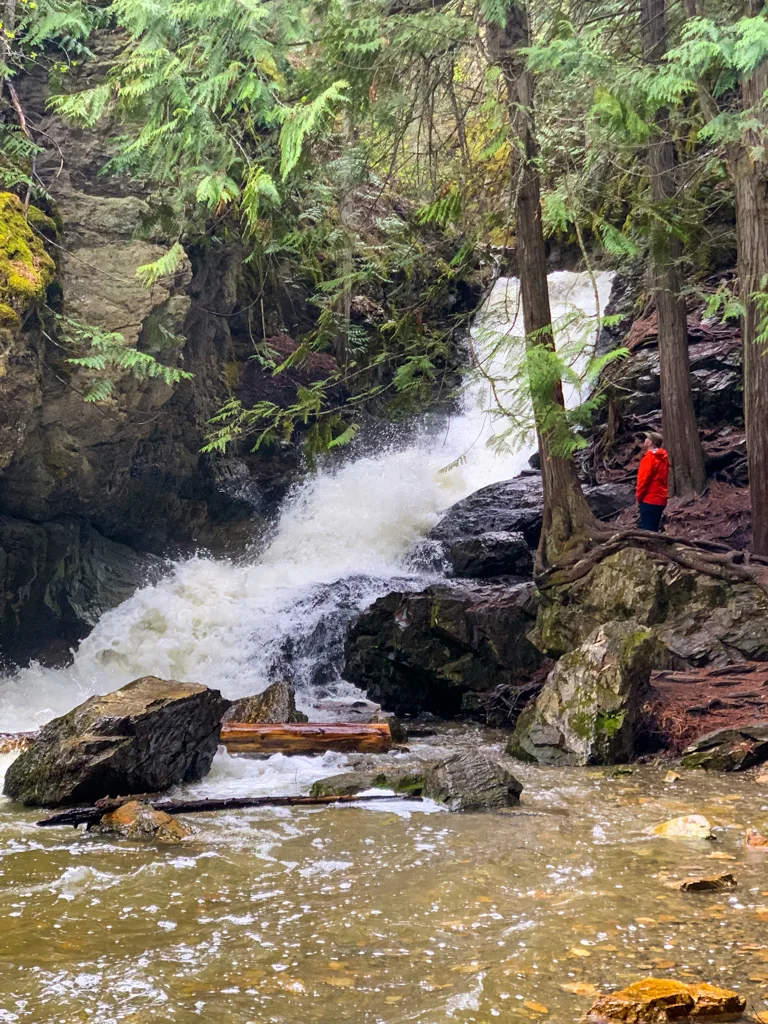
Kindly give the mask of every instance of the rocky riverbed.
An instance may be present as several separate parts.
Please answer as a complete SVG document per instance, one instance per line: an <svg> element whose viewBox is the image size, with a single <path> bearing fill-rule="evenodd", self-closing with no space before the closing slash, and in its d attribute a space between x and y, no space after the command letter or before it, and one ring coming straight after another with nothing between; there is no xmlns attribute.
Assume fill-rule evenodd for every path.
<svg viewBox="0 0 768 1024"><path fill-rule="evenodd" d="M356 806L314 810L260 809L194 817L197 832L173 847L35 827L37 813L0 803L0 929L0 1010L6 1022L173 1021L190 1024L202 1018L325 1024L347 1019L362 1022L526 1020L575 1024L601 991L611 991L646 976L713 983L740 991L750 1012L768 1010L766 854L745 847L745 829L768 827L768 788L753 771L737 776L692 771L673 781L662 766L627 769L552 768L513 764L524 786L521 806L496 813L451 815L426 804L408 803L375 811ZM201 795L307 790L314 779L350 769L350 757L238 759L219 754L207 779L181 791ZM411 745L415 750L471 748L501 758L504 735L456 724ZM707 816L715 840L655 837L651 829L667 819L692 812ZM678 886L686 876L732 872L738 886L715 892L682 892Z"/></svg>

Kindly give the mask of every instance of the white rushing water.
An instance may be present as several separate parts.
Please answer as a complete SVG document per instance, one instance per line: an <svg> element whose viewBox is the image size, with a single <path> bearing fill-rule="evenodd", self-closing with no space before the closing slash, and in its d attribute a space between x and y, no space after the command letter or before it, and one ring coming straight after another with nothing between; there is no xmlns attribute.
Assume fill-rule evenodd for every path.
<svg viewBox="0 0 768 1024"><path fill-rule="evenodd" d="M260 691L287 669L298 684L301 704L309 706L318 687L313 657L322 646L329 619L365 607L387 590L389 581L409 576L402 560L414 543L436 524L447 507L480 487L515 475L525 467L532 450L524 445L515 453L496 454L486 446L495 428L489 413L489 384L469 383L461 413L414 436L401 448L391 447L339 463L329 461L287 501L272 541L257 558L234 561L197 557L175 564L166 579L142 589L117 608L104 614L88 638L81 643L70 666L55 670L32 665L0 681L0 731L31 729L76 705L91 694L107 692L145 674L206 683L232 698ZM515 279L500 279L479 316L472 335L479 358L488 358L500 334L519 338L523 332ZM595 289L590 275L559 272L549 278L554 320L570 321L563 333L584 335L586 321L572 323L574 312L583 312L593 333L595 325ZM609 299L612 274L596 275L601 314ZM335 683L333 669L326 671L325 687ZM464 455L464 463L443 473L444 468ZM504 354L493 355L496 372Z"/></svg>

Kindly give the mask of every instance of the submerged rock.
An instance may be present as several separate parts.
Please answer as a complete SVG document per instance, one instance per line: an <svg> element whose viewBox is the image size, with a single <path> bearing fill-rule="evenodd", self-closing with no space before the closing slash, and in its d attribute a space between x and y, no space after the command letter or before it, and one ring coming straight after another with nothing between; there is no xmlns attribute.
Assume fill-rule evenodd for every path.
<svg viewBox="0 0 768 1024"><path fill-rule="evenodd" d="M53 807L73 803L92 803L103 797L161 791L179 783L200 780L209 770L218 745L222 717L229 705L217 691L195 683L183 683L146 676L104 696L94 696L64 716L47 723L26 751L11 765L5 777L4 794L25 804Z"/></svg>
<svg viewBox="0 0 768 1024"><path fill-rule="evenodd" d="M754 829L748 829L745 835L745 844L748 849L759 850L763 852L768 852L768 838L762 835Z"/></svg>
<svg viewBox="0 0 768 1024"><path fill-rule="evenodd" d="M699 814L691 814L674 818L655 826L650 830L652 834L668 838L703 839L712 839L711 824L707 818Z"/></svg>
<svg viewBox="0 0 768 1024"><path fill-rule="evenodd" d="M177 843L194 832L191 828L165 812L153 809L149 804L138 801L130 801L103 815L101 820L90 830L97 833L114 835L133 840L153 840L164 843Z"/></svg>
<svg viewBox="0 0 768 1024"><path fill-rule="evenodd" d="M266 688L262 693L235 700L226 713L223 720L228 722L249 723L271 723L275 724L308 722L308 717L296 709L295 690L286 682L277 682Z"/></svg>
<svg viewBox="0 0 768 1024"><path fill-rule="evenodd" d="M721 729L703 736L685 749L681 763L684 768L700 768L716 771L742 771L768 761L768 722L761 722L732 728Z"/></svg>
<svg viewBox="0 0 768 1024"><path fill-rule="evenodd" d="M613 764L629 760L633 753L634 739L651 670L663 657L663 648L648 629L632 621L607 623L595 631L580 647L563 657L554 668L537 699L522 712L507 748L508 753L521 759L557 765Z"/></svg>
<svg viewBox="0 0 768 1024"><path fill-rule="evenodd" d="M609 620L635 620L643 625L652 626L656 635L668 649L674 666L714 664L724 665L741 660L768 661L768 596L758 587L750 583L731 584L663 560L653 558L637 548L627 547L601 561L583 578L573 583L549 588L542 593L535 636L536 643L547 654L558 657L580 645L598 626Z"/></svg>
<svg viewBox="0 0 768 1024"><path fill-rule="evenodd" d="M443 761L428 767L425 774L424 795L444 805L453 811L478 811L518 805L523 786L502 764L477 751L463 751L455 754Z"/></svg>
<svg viewBox="0 0 768 1024"><path fill-rule="evenodd" d="M627 1024L663 1024L670 1020L693 1018L697 1020L736 1020L745 1009L746 1001L736 992L719 988L705 983L687 984L670 979L648 978L635 983L620 991L599 997L592 1006L587 1015L587 1021L623 1022Z"/></svg>
<svg viewBox="0 0 768 1024"><path fill-rule="evenodd" d="M715 891L720 891L732 888L737 886L737 882L732 873L724 873L716 876L689 878L685 879L681 882L679 887L681 891L686 892Z"/></svg>
<svg viewBox="0 0 768 1024"><path fill-rule="evenodd" d="M369 698L398 715L427 711L447 717L460 713L463 695L470 691L490 691L499 685L525 679L539 666L542 656L526 636L535 621L535 590L532 584L508 585L465 582L434 585L418 593L394 592L374 602L349 629L343 677L365 689Z"/></svg>

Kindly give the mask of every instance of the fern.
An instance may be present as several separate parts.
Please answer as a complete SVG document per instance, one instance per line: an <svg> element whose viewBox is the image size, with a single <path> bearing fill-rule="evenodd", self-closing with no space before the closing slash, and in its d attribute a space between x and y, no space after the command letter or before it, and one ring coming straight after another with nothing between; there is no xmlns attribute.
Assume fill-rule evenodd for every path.
<svg viewBox="0 0 768 1024"><path fill-rule="evenodd" d="M280 169L281 175L284 181L299 161L305 139L310 135L323 120L334 113L334 108L347 101L344 94L349 84L344 80L336 80L311 101L305 100L279 115L282 126L280 136L281 162Z"/></svg>
<svg viewBox="0 0 768 1024"><path fill-rule="evenodd" d="M137 267L136 276L146 288L151 288L154 283L161 278L175 275L186 259L186 252L180 243L176 242L168 251L155 262Z"/></svg>

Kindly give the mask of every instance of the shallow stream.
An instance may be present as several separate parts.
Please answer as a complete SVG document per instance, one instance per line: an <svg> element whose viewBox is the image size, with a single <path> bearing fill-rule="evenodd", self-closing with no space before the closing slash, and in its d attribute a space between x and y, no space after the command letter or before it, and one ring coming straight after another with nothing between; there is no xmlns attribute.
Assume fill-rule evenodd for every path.
<svg viewBox="0 0 768 1024"><path fill-rule="evenodd" d="M690 775L666 785L662 769L646 768L612 778L609 770L519 768L525 787L522 809L499 814L452 815L410 802L378 808L274 809L189 817L200 832L178 847L144 846L63 830L39 830L35 813L0 808L0 1021L66 1024L152 1021L304 1024L385 1024L510 1021L575 1022L590 1004L592 988L621 986L646 975L702 980L739 989L753 1011L768 1009L768 855L745 851L744 826L768 827L768 790L750 777ZM708 815L717 840L673 840L645 835L646 827L691 811ZM734 872L739 887L723 893L682 893L671 884L688 874ZM284 759L248 764L252 785L262 772L272 792L279 777L288 781ZM293 783L334 770L344 759L327 757L322 766L297 758ZM241 768L223 757L209 786L226 786Z"/></svg>

